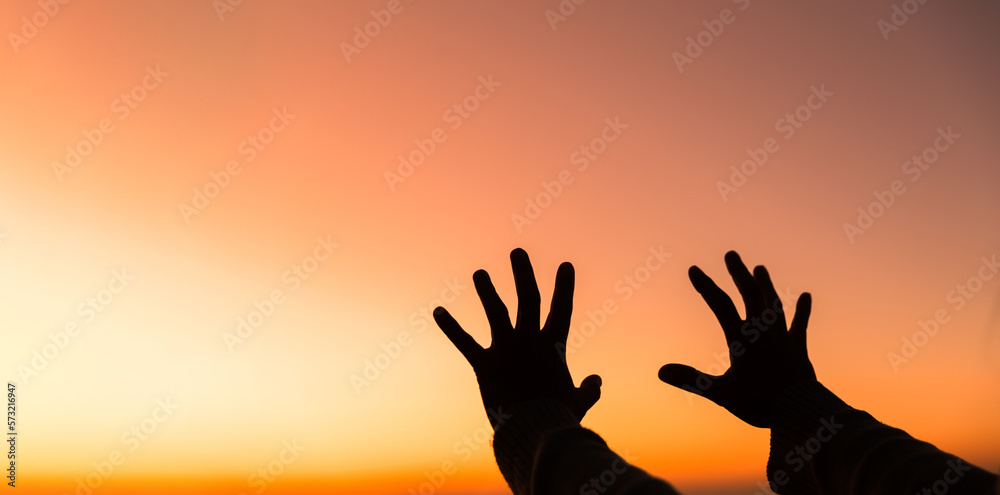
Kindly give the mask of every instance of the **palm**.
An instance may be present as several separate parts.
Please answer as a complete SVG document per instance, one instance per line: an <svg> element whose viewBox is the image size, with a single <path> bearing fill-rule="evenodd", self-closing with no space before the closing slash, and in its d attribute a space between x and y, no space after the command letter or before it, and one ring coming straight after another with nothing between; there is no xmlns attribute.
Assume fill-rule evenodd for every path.
<svg viewBox="0 0 1000 495"><path fill-rule="evenodd" d="M806 351L805 330L811 307L811 298L807 293L800 297L791 326L787 326L781 302L766 270L759 265L752 275L734 251L726 255L727 266L744 300L746 318L741 318L729 296L697 267L692 267L689 273L692 283L708 304L722 326L730 352L731 366L722 376L709 376L686 365L669 364L661 368L659 375L663 381L710 399L749 424L760 427L769 427L771 423L771 406L778 394L788 386L799 381L817 379Z"/></svg>
<svg viewBox="0 0 1000 495"><path fill-rule="evenodd" d="M574 284L574 272L571 263L562 263L557 272L555 289L548 317L544 326L540 326L540 295L527 253L517 248L510 254L518 299L516 324L511 325L508 309L496 292L487 272L480 270L474 274L473 279L490 324L492 339L491 345L484 349L464 330L444 308L437 308L434 313L435 320L447 336L471 364L476 374L485 408L489 411L520 402L539 399L554 399L565 403L580 420L599 397L600 378L595 375L589 376L579 388L575 387L565 361L565 345L570 325Z"/></svg>

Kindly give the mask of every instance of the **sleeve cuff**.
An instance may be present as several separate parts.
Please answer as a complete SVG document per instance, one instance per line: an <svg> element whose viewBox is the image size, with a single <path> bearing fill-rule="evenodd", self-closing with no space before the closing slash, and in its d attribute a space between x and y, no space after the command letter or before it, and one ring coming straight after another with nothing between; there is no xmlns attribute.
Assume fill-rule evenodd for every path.
<svg viewBox="0 0 1000 495"><path fill-rule="evenodd" d="M808 494L818 494L823 492L811 470L813 456L844 427L845 420L858 412L843 401L817 381L797 383L785 389L778 397L775 403L771 430L770 453L767 465L767 477L773 491L780 493L789 492Z"/></svg>
<svg viewBox="0 0 1000 495"><path fill-rule="evenodd" d="M579 427L580 423L570 409L560 401L549 399L541 399L514 404L507 410L498 411L499 420L494 437L493 446L499 469L515 494L528 494L530 489L531 470L541 443L545 437L555 431L566 428Z"/></svg>

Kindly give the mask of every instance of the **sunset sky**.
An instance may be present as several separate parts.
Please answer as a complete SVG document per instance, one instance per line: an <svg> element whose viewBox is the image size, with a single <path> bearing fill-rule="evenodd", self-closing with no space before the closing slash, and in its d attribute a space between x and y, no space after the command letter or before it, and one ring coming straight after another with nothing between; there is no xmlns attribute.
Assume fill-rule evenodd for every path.
<svg viewBox="0 0 1000 495"><path fill-rule="evenodd" d="M675 361L720 374L728 365L722 331L686 276L695 263L736 298L722 255L735 248L749 265L766 264L787 308L802 291L814 295L808 350L820 380L848 403L988 470L1000 470L1000 188L1000 30L1000 4L968 0L915 2L604 1L213 1L9 0L0 9L0 166L0 369L17 388L18 488L28 494L239 493L405 495L422 491L446 462L458 467L433 493L509 493L491 452L489 428L472 369L428 316L442 303L485 347L491 335L470 276L486 268L509 307L516 307L508 252L528 250L546 308L559 262L575 264L577 285L568 364L575 380L600 373L603 396L582 421L639 466L690 494L752 493L765 478L769 432L745 424L717 405L659 382L658 367Z"/></svg>

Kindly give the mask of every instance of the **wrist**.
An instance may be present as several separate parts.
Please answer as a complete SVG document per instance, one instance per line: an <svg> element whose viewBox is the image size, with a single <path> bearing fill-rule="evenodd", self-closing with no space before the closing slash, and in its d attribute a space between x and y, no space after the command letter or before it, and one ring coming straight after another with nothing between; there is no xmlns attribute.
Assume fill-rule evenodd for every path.
<svg viewBox="0 0 1000 495"><path fill-rule="evenodd" d="M768 480L773 483L772 489L778 491L783 490L800 493L821 493L819 486L811 473L818 455L831 455L836 449L833 445L850 418L861 413L847 404L816 380L805 380L790 385L780 392L773 404L770 441L770 452L766 470Z"/></svg>
<svg viewBox="0 0 1000 495"><path fill-rule="evenodd" d="M495 427L493 446L499 468L504 477L515 493L528 493L523 490L530 481L531 470L540 446L548 436L558 431L579 426L579 422L569 407L561 401L553 399L535 399L498 408L494 416L500 421Z"/></svg>
<svg viewBox="0 0 1000 495"><path fill-rule="evenodd" d="M854 409L815 379L797 381L785 387L775 398L771 410L772 423L780 427L787 427L802 421L810 421L833 414Z"/></svg>

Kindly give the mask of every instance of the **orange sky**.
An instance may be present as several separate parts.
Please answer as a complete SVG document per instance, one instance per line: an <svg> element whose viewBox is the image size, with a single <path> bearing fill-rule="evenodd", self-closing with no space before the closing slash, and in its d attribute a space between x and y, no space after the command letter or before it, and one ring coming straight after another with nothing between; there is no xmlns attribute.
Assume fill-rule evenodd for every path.
<svg viewBox="0 0 1000 495"><path fill-rule="evenodd" d="M560 261L573 261L578 275L569 366L577 381L594 372L603 376L603 397L583 421L642 467L692 494L727 488L751 492L763 478L769 437L706 400L670 388L655 377L660 365L675 361L718 373L726 343L711 313L687 281L686 269L696 263L735 295L721 256L736 248L748 263L767 265L781 294L813 293L810 354L821 380L849 403L994 472L1000 465L1000 371L1000 283L988 262L1000 253L1000 143L998 5L972 1L926 2L904 20L887 0L798 4L749 1L655 2L560 2L358 2L195 0L160 2L4 1L0 21L8 45L0 53L0 366L18 389L18 485L29 493L74 493L89 476L97 494L180 486L218 493L410 493L450 462L457 468L434 493L503 493L506 488L489 448L485 418L472 369L426 316L441 301L485 346L490 335L470 278L476 268L488 269L509 306L514 304L508 252L519 245L529 251L545 299ZM946 323L927 341L919 332L935 315ZM670 254L656 270L644 271L652 250ZM577 331L587 320L599 323L587 337ZM368 362L383 367L362 384ZM617 311L599 315L609 299ZM923 343L910 353L903 341Z"/></svg>

